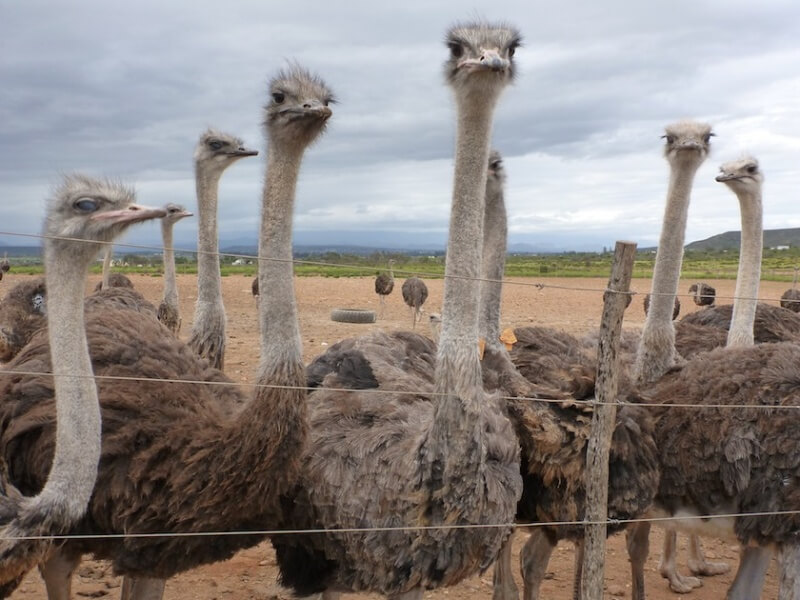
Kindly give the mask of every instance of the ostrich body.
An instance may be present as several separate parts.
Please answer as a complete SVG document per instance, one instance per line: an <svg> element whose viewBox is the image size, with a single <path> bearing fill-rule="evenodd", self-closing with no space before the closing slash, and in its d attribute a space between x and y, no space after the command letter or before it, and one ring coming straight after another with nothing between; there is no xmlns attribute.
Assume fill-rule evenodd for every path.
<svg viewBox="0 0 800 600"><path fill-rule="evenodd" d="M132 191L120 185L79 175L65 177L48 203L44 228L44 257L50 301L47 313L49 327L39 335L45 347L54 349L35 356L29 343L5 368L9 371L51 371L56 377L38 376L49 381L47 397L52 425L51 453L41 464L41 483L32 494L10 474L13 457L5 456L2 475L0 505L3 540L0 544L0 594L7 595L26 572L43 558L51 542L40 540L14 540L13 536L42 536L64 534L83 516L94 487L101 447L101 424L98 397L84 329L83 296L90 265L103 243L109 242L132 224L164 215L164 211L135 205ZM25 401L26 386L33 386L36 375L3 375L0 392L3 398L3 424L6 431L19 425L19 418L5 411Z"/></svg>
<svg viewBox="0 0 800 600"><path fill-rule="evenodd" d="M235 162L244 157L258 155L257 151L245 148L241 140L228 134L209 129L200 136L194 153L196 186L198 205L198 272L197 276L198 292L189 344L199 356L208 359L213 367L223 370L226 339L225 329L226 322L223 302L219 258L217 219L218 191L219 181L224 171Z"/></svg>
<svg viewBox="0 0 800 600"><path fill-rule="evenodd" d="M3 259L0 262L0 281L2 280L4 275L10 270L11 266L9 260L8 262L7 253L4 253Z"/></svg>
<svg viewBox="0 0 800 600"><path fill-rule="evenodd" d="M679 299L676 295L673 305L672 319L675 320L680 315L681 304ZM643 307L645 315L648 315L650 307L651 299L651 294L647 293L643 300Z"/></svg>
<svg viewBox="0 0 800 600"><path fill-rule="evenodd" d="M428 290L426 285L419 277L410 277L404 281L401 289L404 301L411 308L412 322L412 329L415 329L416 323L421 318L422 308L428 296Z"/></svg>
<svg viewBox="0 0 800 600"><path fill-rule="evenodd" d="M27 344L34 332L44 325L46 321L46 294L45 279L41 276L16 284L6 295L0 303L0 361L5 362L10 360Z"/></svg>
<svg viewBox="0 0 800 600"><path fill-rule="evenodd" d="M233 402L246 400L236 386L184 384L178 380L224 383L230 381L153 318L130 319L130 310L99 306L86 315L92 356L97 373L148 378L144 381L102 381L98 388L104 421L103 448L97 485L87 515L71 533L198 532L275 528L283 522L282 498L290 497L298 475L307 437L304 368L296 317L291 264L283 259L291 256L292 205L303 150L322 131L331 111L326 105L331 95L322 82L298 67L277 76L270 84L271 99L265 111L270 148L263 200L260 240L261 277L270 279L259 307L262 353L254 395L236 412L225 408ZM126 575L123 597L129 600L161 598L166 577L196 566L229 558L237 550L259 543L261 536L220 536L211 542L205 537L160 537L72 540L42 569L50 598L62 598L69 585L70 576L84 552L112 561L114 571ZM18 427L5 431L2 441L13 475L35 488L40 483L40 464L52 445L51 423L38 399L30 399L27 406L7 407L20 415Z"/></svg>
<svg viewBox="0 0 800 600"><path fill-rule="evenodd" d="M715 301L716 291L712 286L703 282L691 284L687 293L692 294L692 301L698 306L709 306L713 305Z"/></svg>
<svg viewBox="0 0 800 600"><path fill-rule="evenodd" d="M104 263L104 272L101 281L95 285L94 292L100 292L101 290L105 290L113 288L127 288L132 289L135 287L129 277L121 273L105 272L105 261Z"/></svg>
<svg viewBox="0 0 800 600"><path fill-rule="evenodd" d="M394 259L388 260L389 273L380 273L376 276L375 283L375 293L379 295L381 311L382 316L385 309L385 298L394 290L394 278L393 271Z"/></svg>
<svg viewBox="0 0 800 600"><path fill-rule="evenodd" d="M469 525L511 523L520 491L518 447L510 425L499 405L483 392L478 354L479 289L475 278L480 270L481 250L473 241L480 238L492 112L500 92L511 79L518 34L510 28L481 23L454 27L446 38L452 56L445 70L456 97L458 126L453 199L440 340L433 382L406 372L400 362L379 361L372 372L384 390L414 390L418 395L382 394L322 389L310 394L311 440L289 528L368 528L369 532L279 536L273 538L283 583L303 594L327 590L329 596L340 591L373 591L393 597L420 598L423 590L453 584L491 564L510 530L506 528L438 528L440 524Z"/></svg>
<svg viewBox="0 0 800 600"><path fill-rule="evenodd" d="M800 341L800 315L780 307L763 303L757 303L756 307L754 327L754 342L759 343L772 343L784 341ZM729 304L713 306L688 314L675 325L678 333L683 325L693 325L719 329L726 333L730 328L733 314L733 305Z"/></svg>
<svg viewBox="0 0 800 600"><path fill-rule="evenodd" d="M181 326L181 321L179 309L179 300L176 279L173 239L173 228L176 222L186 217L193 216L191 212L187 211L181 206L174 204L169 204L165 207L168 215L162 220L161 226L162 230L164 275L164 289L163 298L158 308L158 319L171 331L177 336Z"/></svg>
<svg viewBox="0 0 800 600"><path fill-rule="evenodd" d="M483 263L481 274L481 310L480 333L487 343L483 361L484 385L501 390L504 395L521 396L507 399L508 409L522 448L523 495L518 506L516 518L519 522L576 521L584 518L584 481L586 448L591 430L591 410L571 403L573 397L585 398L593 392L596 367L593 360L582 352L579 340L568 334L547 328L517 328L517 341L511 348L512 365L500 335L501 280L503 275L507 241L507 217L503 194L505 174L499 153L493 152L490 157L484 218ZM618 412L610 452L608 512L610 519L630 519L641 515L650 505L657 489L658 467L652 420L643 408L624 406ZM545 527L534 527L520 557L527 600L536 599L551 554L559 539L571 539L576 545L575 598L579 596L584 531L582 527ZM511 566L511 542L509 538L495 565L494 599L517 599ZM534 388L534 384L542 384L573 395L564 397L556 410L551 404L537 404L529 398L548 395L547 391ZM553 389L549 397L559 397ZM608 533L621 529L612 527Z"/></svg>
<svg viewBox="0 0 800 600"><path fill-rule="evenodd" d="M784 292L781 297L780 302L781 307L797 313L800 312L800 290L796 289L798 277L798 272L800 272L800 268L795 267L795 272L792 283L792 287Z"/></svg>

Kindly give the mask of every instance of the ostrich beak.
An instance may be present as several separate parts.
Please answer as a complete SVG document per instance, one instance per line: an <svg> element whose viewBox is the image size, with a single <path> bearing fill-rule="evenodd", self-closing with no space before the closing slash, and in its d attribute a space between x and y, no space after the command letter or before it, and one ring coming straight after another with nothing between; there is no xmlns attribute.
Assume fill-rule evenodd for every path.
<svg viewBox="0 0 800 600"><path fill-rule="evenodd" d="M102 212L92 215L91 219L98 221L110 221L118 224L129 223L136 223L156 218L162 218L166 216L167 212L164 208L160 208L131 204L127 208L119 210Z"/></svg>

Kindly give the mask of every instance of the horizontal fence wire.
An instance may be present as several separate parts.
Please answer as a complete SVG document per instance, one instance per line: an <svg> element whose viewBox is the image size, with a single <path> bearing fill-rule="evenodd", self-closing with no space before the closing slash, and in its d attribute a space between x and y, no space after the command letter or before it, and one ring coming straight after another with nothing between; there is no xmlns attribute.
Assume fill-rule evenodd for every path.
<svg viewBox="0 0 800 600"><path fill-rule="evenodd" d="M443 273L425 272L417 270L402 270L392 269L395 274L434 279L455 279L494 283L511 286L524 286L536 288L540 290L554 289L578 292L623 294L632 297L642 294L634 290L622 291L596 287L576 286L510 279L496 279L459 275L447 275ZM367 271L373 274L377 266L296 259L288 259L222 252L212 252L172 247L172 251L186 254L207 255L249 260L257 262L280 262L301 265L351 269ZM162 246L141 245L111 242L100 242L70 237L0 231L0 235L4 235L40 239L54 239L121 247L143 250L162 251L170 249ZM714 298L724 300L755 300L763 302L780 302L781 298L769 298L715 294ZM683 298L706 297L692 293L678 293L674 295ZM672 294L646 292L652 295L672 296Z"/></svg>
<svg viewBox="0 0 800 600"><path fill-rule="evenodd" d="M603 521L586 521L522 522L487 524L457 524L414 526L373 527L328 529L324 528L296 529L279 529L191 532L148 532L138 533L132 532L109 534L74 534L23 536L12 536L0 535L0 540L74 540L107 539L160 538L183 538L237 536L262 536L359 533L390 532L397 531L427 531L514 528L525 528L602 525L623 525L639 523L664 524L675 521L700 520L707 520L711 518L725 518L787 516L800 514L800 511L764 511L705 515L689 515L677 517L647 517L627 519L611 519Z"/></svg>
<svg viewBox="0 0 800 600"><path fill-rule="evenodd" d="M383 395L402 395L436 397L445 397L452 395L445 392L436 392L432 390L398 390L373 388L361 389L319 386L315 387L257 383L194 380L153 378L126 376L67 374L54 375L52 372L0 369L0 376L39 376L81 379L93 379L97 381L116 381L155 382L167 384L182 384L230 387L257 388L314 392L323 391ZM666 403L646 402L642 403L630 402L602 402L593 398L585 399L577 399L567 396L560 398L546 398L510 396L490 394L496 399L511 401L527 401L533 403L544 403L593 407L605 405L621 406L634 406L644 408L681 408L714 409L727 408L777 410L800 410L800 405L788 405L705 403L700 404L672 402ZM553 393L559 393L557 389Z"/></svg>
<svg viewBox="0 0 800 600"><path fill-rule="evenodd" d="M104 534L71 534L47 536L14 536L0 535L0 540L64 540L190 537L304 535L313 534L364 533L380 531L414 531L455 529L522 528L633 524L647 522L656 524L699 519L781 516L800 515L799 511L774 511L669 517L646 517L627 519L611 519L604 521L584 521L524 522L492 524L408 526L329 529L310 529L184 532L159 532ZM57 377L90 378L100 381L107 380L131 381L218 386L233 386L245 388L262 388L294 390L350 392L362 394L404 394L431 397L444 396L448 394L425 390L421 391L290 386L272 384L178 379L165 379L123 376L60 374ZM674 402L658 403L601 402L596 399L548 398L506 396L493 396L503 400L523 401L592 407L607 404L648 408L736 409L797 410L800 406L782 405L709 403L698 404ZM500 280L476 277L458 276L395 269L394 273L441 279L451 278L533 287L540 290L551 289L605 294L610 292L633 296L639 294L634 291L625 292L602 287L569 286L565 285L504 279ZM290 262L294 264L354 269L374 272L376 266L277 258L219 252L205 252L191 249L173 248L175 252L198 255L205 254L256 261ZM77 238L0 231L0 235L97 243ZM0 375L13 376L40 376L55 377L53 372L0 369ZM106 245L143 250L163 251L165 247L116 243L111 242ZM714 298L736 300L737 296L725 296L717 294ZM779 299L741 297L737 298L764 301ZM679 297L693 298L697 295L677 293Z"/></svg>

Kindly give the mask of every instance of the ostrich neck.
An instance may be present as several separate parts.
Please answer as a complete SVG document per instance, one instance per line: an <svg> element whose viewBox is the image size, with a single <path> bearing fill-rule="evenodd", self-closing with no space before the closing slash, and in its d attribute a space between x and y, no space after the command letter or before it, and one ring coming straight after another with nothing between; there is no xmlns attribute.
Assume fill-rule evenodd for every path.
<svg viewBox="0 0 800 600"><path fill-rule="evenodd" d="M507 216L502 192L486 203L484 214L482 264L480 288L481 308L479 326L479 333L489 347L495 349L500 349L502 345L499 339L500 333L500 321L502 285L501 281L504 275L506 257L507 237Z"/></svg>
<svg viewBox="0 0 800 600"><path fill-rule="evenodd" d="M203 168L198 168L196 175L196 187L199 206L198 225L198 306L202 303L210 303L222 307L223 303L221 287L221 278L218 251L218 230L217 226L218 204L218 188L221 172L215 171L208 173Z"/></svg>
<svg viewBox="0 0 800 600"><path fill-rule="evenodd" d="M660 379L673 364L675 356L675 337L672 315L680 277L685 233L691 189L695 174L701 161L682 160L672 166L663 223L655 263L651 291L650 306L643 330L635 367L635 376L639 382L646 383Z"/></svg>
<svg viewBox="0 0 800 600"><path fill-rule="evenodd" d="M238 457L230 477L243 477L248 481L259 481L260 485L250 487L252 493L240 498L242 512L262 509L265 498L273 498L290 490L300 469L300 461L308 433L304 368L294 295L291 240L294 193L303 150L287 151L269 146L267 173L263 196L259 249L259 281L260 291L259 314L261 341L261 356L254 399L239 416L222 447L238 448L227 454ZM242 464L251 465L246 469L241 469ZM268 257L281 260L263 260Z"/></svg>
<svg viewBox="0 0 800 600"><path fill-rule="evenodd" d="M74 255L86 249L76 248L69 244L54 244L50 242L45 249L45 263L49 301L47 319L56 402L57 422L55 455L47 480L40 494L32 500L31 506L57 514L59 507L64 514L54 521L64 518L74 521L82 516L93 490L100 453L101 420L96 387L89 355L84 325L83 300L90 260L75 260Z"/></svg>
<svg viewBox="0 0 800 600"><path fill-rule="evenodd" d="M485 449L480 417L481 403L485 401L478 352L479 280L481 264L483 213L493 103L483 100L482 106L472 107L469 102L459 101L454 186L447 251L441 333L439 341L435 376L436 406L432 424L423 446L422 461L431 505L427 509L432 522L443 521L448 513L447 506L464 500L452 496L457 493L451 481L483 481ZM477 496L469 501L476 502L480 500Z"/></svg>
<svg viewBox="0 0 800 600"><path fill-rule="evenodd" d="M164 282L164 300L171 305L177 307L178 303L178 295L176 281L175 263L173 241L173 223L163 220L161 223L163 244Z"/></svg>
<svg viewBox="0 0 800 600"><path fill-rule="evenodd" d="M737 194L740 203L742 228L740 254L732 318L727 340L727 346L745 346L754 344L754 325L759 287L763 246L762 201L760 194L747 194L742 192Z"/></svg>
<svg viewBox="0 0 800 600"><path fill-rule="evenodd" d="M260 379L269 381L288 363L302 364L302 353L294 291L292 253L292 231L295 190L303 152L302 148L276 148L269 144L266 181L264 190L259 248L259 267L258 271L260 295L259 316L261 331L261 354Z"/></svg>
<svg viewBox="0 0 800 600"><path fill-rule="evenodd" d="M113 251L113 247L110 243L105 246L103 263L102 270L102 274L101 289L108 289L109 285L111 263Z"/></svg>

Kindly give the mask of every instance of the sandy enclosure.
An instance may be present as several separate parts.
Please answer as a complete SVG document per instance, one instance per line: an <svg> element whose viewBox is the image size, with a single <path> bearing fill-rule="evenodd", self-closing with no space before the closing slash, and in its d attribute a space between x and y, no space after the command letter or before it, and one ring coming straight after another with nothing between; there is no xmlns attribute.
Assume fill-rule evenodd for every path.
<svg viewBox="0 0 800 600"><path fill-rule="evenodd" d="M374 325L357 325L332 322L329 317L332 308L364 308L378 310L379 303L373 287L374 278L335 278L306 277L295 279L305 360L309 360L340 339L365 332L375 327L387 330L410 328L411 317L399 291L403 279L397 279L393 293L387 299L385 315ZM598 327L606 279L528 279L520 278L505 286L503 297L503 326L543 324L579 334ZM166 600L257 599L291 598L277 583L274 555L268 542L242 552L229 561L196 569L179 576L167 583ZM252 383L259 356L258 325L255 302L251 294L251 278L232 276L223 278L223 290L228 321L228 345L225 371L236 381ZM121 579L113 575L106 563L86 560L79 569L73 589L73 597L118 598ZM555 550L542 591L542 599L563 600L571 598L573 552L570 544L563 543ZM606 598L630 597L629 569L623 535L609 539L606 568ZM466 581L458 586L426 593L425 598L491 598L491 571ZM658 572L661 538L660 530L654 528L650 556L646 570L648 597L653 600L680 597L670 591ZM178 275L183 323L181 338L187 339L190 331L196 290L196 276ZM649 290L650 280L633 280L633 290L639 293L625 315L624 328L641 328L644 320L641 297ZM686 597L709 599L723 598L733 574L704 579L704 586ZM738 550L735 543L705 539L708 558L729 561L735 571ZM14 599L46 597L39 573L32 572L13 595ZM133 281L137 289L155 303L160 299L163 281L160 277L134 276ZM429 296L425 306L426 315L441 309L442 280L428 280ZM763 282L760 296L775 304L788 284ZM732 296L735 282L711 280L719 297ZM763 598L777 597L775 568L772 564ZM26 276L10 274L0 284L2 293ZM527 535L519 530L515 538L514 561L518 561L519 550ZM681 536L679 562L682 572L686 572L685 538ZM682 297L682 314L697 309L689 297ZM684 294L693 281L682 281L679 290ZM91 288L100 277L94 276L90 281Z"/></svg>

